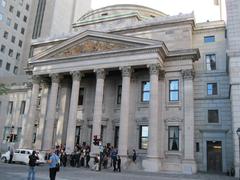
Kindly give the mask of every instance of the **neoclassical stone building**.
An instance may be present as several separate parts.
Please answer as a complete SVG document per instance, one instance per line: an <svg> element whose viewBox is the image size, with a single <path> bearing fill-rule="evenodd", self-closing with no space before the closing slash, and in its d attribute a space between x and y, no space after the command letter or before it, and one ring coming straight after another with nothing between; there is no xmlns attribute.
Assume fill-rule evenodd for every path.
<svg viewBox="0 0 240 180"><path fill-rule="evenodd" d="M33 42L27 72L32 76L32 86L25 91L26 107L24 119L20 125L22 129L19 147L34 148L41 150L47 150L57 144L65 144L68 153L72 152L75 144L81 144L85 142L91 145L92 154L98 153L98 147L93 145L92 140L94 135L101 137L103 144L109 143L118 148L118 153L122 156L124 167L129 153L133 149L137 149L139 167L147 171L171 171L187 173L194 173L198 171L206 171L225 172L234 167L233 152L233 144L231 103L229 93L228 57L226 53L227 44L226 27L223 21L206 22L195 24L194 14L180 14L176 16L169 16L156 10L136 5L115 5L95 10L83 15L73 26L73 33L57 38L39 39Z"/></svg>

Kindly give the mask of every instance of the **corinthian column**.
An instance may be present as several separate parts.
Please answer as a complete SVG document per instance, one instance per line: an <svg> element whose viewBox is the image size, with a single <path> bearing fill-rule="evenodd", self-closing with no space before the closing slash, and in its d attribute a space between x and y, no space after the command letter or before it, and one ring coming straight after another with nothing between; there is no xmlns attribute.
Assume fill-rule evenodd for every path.
<svg viewBox="0 0 240 180"><path fill-rule="evenodd" d="M44 135L43 142L43 150L48 150L52 148L53 146L53 135L55 118L56 110L57 98L59 83L59 75L57 74L51 74L50 76L52 81L51 86L50 94L49 96L49 100L48 109L46 117L46 122Z"/></svg>
<svg viewBox="0 0 240 180"><path fill-rule="evenodd" d="M124 165L124 161L127 160L128 141L129 137L128 138L129 120L129 111L130 93L130 86L131 70L132 72L131 67L123 67L122 69L121 67L122 73L122 90L121 103L120 122L119 141L119 145L118 154L123 157L122 158L123 163Z"/></svg>
<svg viewBox="0 0 240 180"><path fill-rule="evenodd" d="M104 85L105 73L104 69L97 69L96 72L96 76L97 80L96 84L95 101L94 107L93 122L92 138L93 140L94 135L97 135L99 138L101 133L101 129L102 111L103 95ZM93 145L93 142L91 145L91 154L98 154L99 152L98 146Z"/></svg>
<svg viewBox="0 0 240 180"><path fill-rule="evenodd" d="M23 129L23 138L21 147L24 148L30 148L31 150L33 143L32 145L33 139L33 132L35 120L36 114L37 101L39 92L39 82L40 84L39 77L37 76L33 76L32 79L32 91L30 104L29 109L28 116L24 124Z"/></svg>
<svg viewBox="0 0 240 180"><path fill-rule="evenodd" d="M183 70L182 72L183 80L184 103L184 153L183 168L183 172L186 173L196 173L196 165L194 157L194 115L193 88L193 76L194 74L191 68L187 70Z"/></svg>
<svg viewBox="0 0 240 180"><path fill-rule="evenodd" d="M147 158L143 163L144 169L147 171L151 171L155 172L159 171L160 167L159 152L159 125L158 113L159 109L159 92L158 94L159 88L158 82L159 72L159 65L157 64L153 64L149 66L150 78L150 94L149 113L149 138L147 154Z"/></svg>
<svg viewBox="0 0 240 180"><path fill-rule="evenodd" d="M79 90L80 86L81 74L79 71L76 71L71 73L72 77L72 88L71 95L69 117L67 131L66 149L67 153L72 153L74 149L75 138L76 124L77 110L78 102Z"/></svg>

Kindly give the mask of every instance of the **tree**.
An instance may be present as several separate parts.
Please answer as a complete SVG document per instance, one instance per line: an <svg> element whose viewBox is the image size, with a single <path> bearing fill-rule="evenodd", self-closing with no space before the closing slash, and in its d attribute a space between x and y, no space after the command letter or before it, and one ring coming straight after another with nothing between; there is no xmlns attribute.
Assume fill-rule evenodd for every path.
<svg viewBox="0 0 240 180"><path fill-rule="evenodd" d="M6 88L4 84L0 84L0 95L7 94L8 88Z"/></svg>

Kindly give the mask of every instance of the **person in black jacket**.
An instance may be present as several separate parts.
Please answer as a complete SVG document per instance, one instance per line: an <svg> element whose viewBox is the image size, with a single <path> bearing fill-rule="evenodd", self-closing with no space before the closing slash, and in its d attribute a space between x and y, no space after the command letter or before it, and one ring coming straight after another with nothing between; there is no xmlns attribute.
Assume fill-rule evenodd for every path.
<svg viewBox="0 0 240 180"><path fill-rule="evenodd" d="M36 153L36 151L33 151L31 155L29 157L29 165L28 180L32 179L30 180L35 180L35 171L36 161L39 159Z"/></svg>
<svg viewBox="0 0 240 180"><path fill-rule="evenodd" d="M117 171L121 172L121 159L119 155L117 157Z"/></svg>

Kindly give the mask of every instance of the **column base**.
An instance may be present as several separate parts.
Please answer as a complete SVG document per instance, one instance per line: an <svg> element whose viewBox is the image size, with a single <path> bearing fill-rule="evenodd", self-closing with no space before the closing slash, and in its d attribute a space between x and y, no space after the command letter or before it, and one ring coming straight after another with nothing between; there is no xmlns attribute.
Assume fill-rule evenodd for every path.
<svg viewBox="0 0 240 180"><path fill-rule="evenodd" d="M143 159L142 164L144 171L151 172L159 172L161 168L161 160L157 157L146 157L148 158L144 160Z"/></svg>
<svg viewBox="0 0 240 180"><path fill-rule="evenodd" d="M197 166L195 160L183 160L182 163L182 173L185 174L195 174L197 171Z"/></svg>

